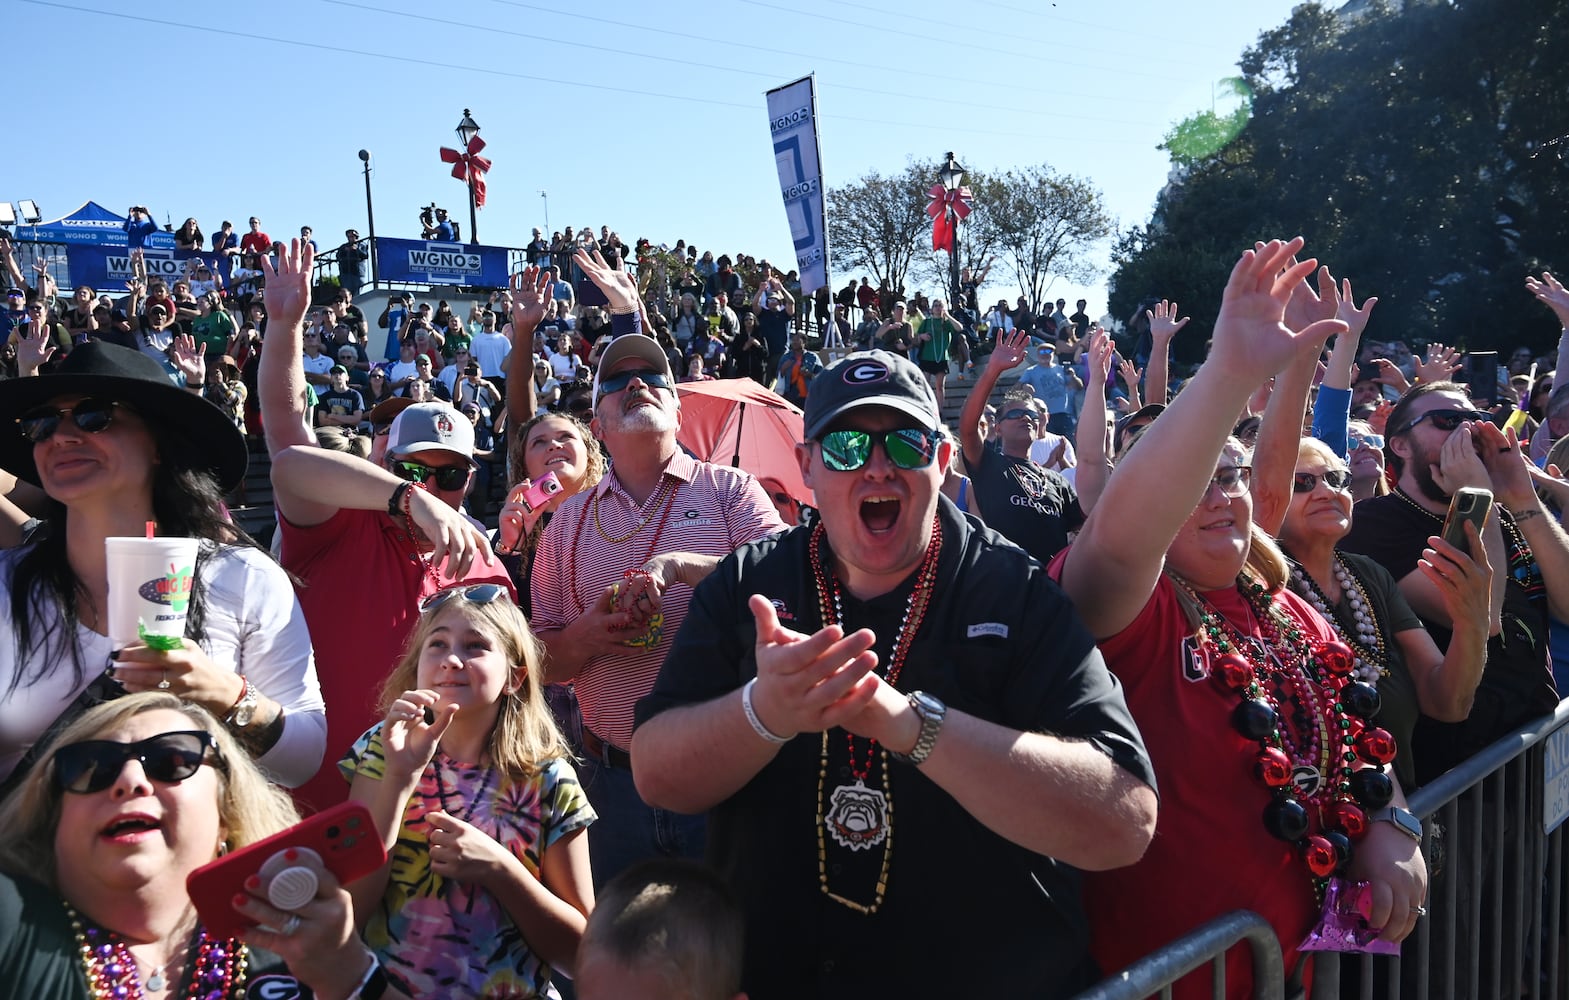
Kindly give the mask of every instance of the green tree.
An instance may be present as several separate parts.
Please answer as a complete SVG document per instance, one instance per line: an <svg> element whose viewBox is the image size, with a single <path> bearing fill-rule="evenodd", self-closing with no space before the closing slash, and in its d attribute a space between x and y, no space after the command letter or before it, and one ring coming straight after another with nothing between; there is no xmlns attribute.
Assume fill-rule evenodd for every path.
<svg viewBox="0 0 1569 1000"><path fill-rule="evenodd" d="M1045 164L1008 170L990 177L976 192L976 201L985 207L979 227L986 229L985 242L1004 256L1032 311L1038 311L1050 277L1059 276L1082 282L1094 278L1095 267L1090 255L1096 246L1112 234L1114 224L1106 212L1100 194L1088 181L1057 172Z"/></svg>
<svg viewBox="0 0 1569 1000"><path fill-rule="evenodd" d="M891 288L902 288L923 243L930 247L930 218L926 215L927 191L938 169L933 161L910 159L901 172L889 175L872 172L847 185L827 190L827 226L831 259L841 272L870 271L875 280L887 279Z"/></svg>

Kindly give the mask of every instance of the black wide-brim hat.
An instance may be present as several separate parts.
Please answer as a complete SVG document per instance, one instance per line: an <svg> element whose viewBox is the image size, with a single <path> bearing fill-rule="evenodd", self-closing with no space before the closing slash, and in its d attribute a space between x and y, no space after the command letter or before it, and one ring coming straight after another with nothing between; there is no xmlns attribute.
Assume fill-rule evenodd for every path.
<svg viewBox="0 0 1569 1000"><path fill-rule="evenodd" d="M33 454L34 444L22 434L16 419L56 397L71 395L105 398L128 405L170 449L163 459L183 466L211 472L225 492L242 482L250 455L243 435L229 417L202 396L175 386L162 366L139 351L97 341L76 346L54 372L36 377L9 379L0 384L0 467L35 485L41 485Z"/></svg>

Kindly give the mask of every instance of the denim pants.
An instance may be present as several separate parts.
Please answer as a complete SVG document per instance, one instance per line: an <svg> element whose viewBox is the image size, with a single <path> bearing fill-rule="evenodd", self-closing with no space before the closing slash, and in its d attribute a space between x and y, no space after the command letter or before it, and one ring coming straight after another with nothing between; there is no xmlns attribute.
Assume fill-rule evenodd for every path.
<svg viewBox="0 0 1569 1000"><path fill-rule="evenodd" d="M597 893L614 876L637 862L658 857L672 857L702 860L705 845L706 815L689 816L651 807L643 803L636 790L631 771L587 758L586 752L576 769L579 779L598 817L588 832L594 886Z"/></svg>

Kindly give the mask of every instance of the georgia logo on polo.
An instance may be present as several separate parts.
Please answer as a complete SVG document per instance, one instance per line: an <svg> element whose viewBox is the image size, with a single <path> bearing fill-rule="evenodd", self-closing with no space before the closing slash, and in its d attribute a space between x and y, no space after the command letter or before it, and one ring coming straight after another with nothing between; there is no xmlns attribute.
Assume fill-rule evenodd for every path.
<svg viewBox="0 0 1569 1000"><path fill-rule="evenodd" d="M857 363L847 368L842 378L847 384L856 385L863 385L885 380L889 377L889 371L886 365L879 361L870 360Z"/></svg>

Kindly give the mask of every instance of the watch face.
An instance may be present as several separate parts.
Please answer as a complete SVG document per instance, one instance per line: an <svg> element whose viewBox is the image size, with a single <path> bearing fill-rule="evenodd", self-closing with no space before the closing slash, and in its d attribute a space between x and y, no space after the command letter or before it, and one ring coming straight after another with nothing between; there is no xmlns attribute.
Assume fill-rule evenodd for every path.
<svg viewBox="0 0 1569 1000"><path fill-rule="evenodd" d="M918 703L924 712L932 714L942 714L946 708L942 702L923 691L917 691L910 696Z"/></svg>

